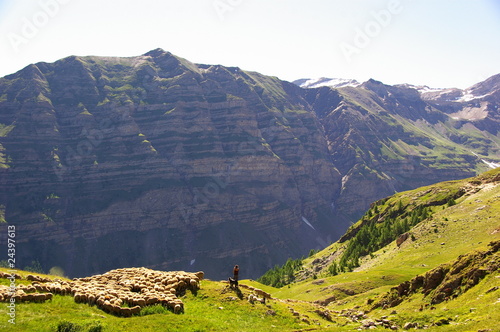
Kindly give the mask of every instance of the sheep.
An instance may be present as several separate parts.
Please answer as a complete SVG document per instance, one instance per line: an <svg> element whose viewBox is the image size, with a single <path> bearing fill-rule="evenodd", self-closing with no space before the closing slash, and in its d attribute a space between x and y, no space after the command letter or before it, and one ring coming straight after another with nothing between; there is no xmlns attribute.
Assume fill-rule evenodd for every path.
<svg viewBox="0 0 500 332"><path fill-rule="evenodd" d="M139 306L135 306L131 308L129 309L131 309L131 313L132 315L136 315L140 313L141 309L141 307Z"/></svg>
<svg viewBox="0 0 500 332"><path fill-rule="evenodd" d="M36 294L32 294L31 299L31 301L37 303L44 302L45 300L45 295L40 293L34 293Z"/></svg>
<svg viewBox="0 0 500 332"><path fill-rule="evenodd" d="M121 308L120 311L120 315L122 315L124 317L128 317L132 316L132 312L131 308Z"/></svg>
<svg viewBox="0 0 500 332"><path fill-rule="evenodd" d="M74 296L74 301L77 303L81 303L82 301L82 294L78 293L75 293Z"/></svg>
<svg viewBox="0 0 500 332"><path fill-rule="evenodd" d="M189 283L191 287L191 289L195 290L198 289L198 281L194 279L190 279Z"/></svg>
<svg viewBox="0 0 500 332"><path fill-rule="evenodd" d="M152 298L148 298L146 301L146 304L149 305L153 305L159 302L159 299L155 297L150 297Z"/></svg>
<svg viewBox="0 0 500 332"><path fill-rule="evenodd" d="M115 314L119 314L121 310L121 307L120 306L115 304L111 304L110 307L110 312L114 313Z"/></svg>
<svg viewBox="0 0 500 332"><path fill-rule="evenodd" d="M41 281L41 278L37 276L29 274L29 275L26 276L26 279L29 281Z"/></svg>
<svg viewBox="0 0 500 332"><path fill-rule="evenodd" d="M134 300L134 304L138 305L138 306L142 307L146 306L146 302L144 298L137 298L135 299Z"/></svg>
<svg viewBox="0 0 500 332"><path fill-rule="evenodd" d="M259 294L259 296L263 294L263 291L261 289L255 288L254 291L258 296Z"/></svg>
<svg viewBox="0 0 500 332"><path fill-rule="evenodd" d="M182 308L180 304L176 304L174 307L174 313L177 314L181 313Z"/></svg>
<svg viewBox="0 0 500 332"><path fill-rule="evenodd" d="M53 296L51 293L43 294L40 293L36 294L32 294L32 301L35 302L40 302L38 303L44 302L48 300L51 300Z"/></svg>

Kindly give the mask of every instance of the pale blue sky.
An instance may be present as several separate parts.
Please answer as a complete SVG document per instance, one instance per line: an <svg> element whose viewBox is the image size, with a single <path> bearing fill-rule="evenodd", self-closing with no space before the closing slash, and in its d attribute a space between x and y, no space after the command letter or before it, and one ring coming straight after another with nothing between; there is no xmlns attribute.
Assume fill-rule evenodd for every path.
<svg viewBox="0 0 500 332"><path fill-rule="evenodd" d="M15 72L29 64L41 61L51 62L70 55L135 56L159 47L197 63L218 64L236 66L289 80L310 77L330 77L353 78L363 81L372 78L391 84L402 83L425 84L435 87L467 87L500 72L500 0L238 0L143 0L139 1L77 0L0 0L0 77Z"/></svg>

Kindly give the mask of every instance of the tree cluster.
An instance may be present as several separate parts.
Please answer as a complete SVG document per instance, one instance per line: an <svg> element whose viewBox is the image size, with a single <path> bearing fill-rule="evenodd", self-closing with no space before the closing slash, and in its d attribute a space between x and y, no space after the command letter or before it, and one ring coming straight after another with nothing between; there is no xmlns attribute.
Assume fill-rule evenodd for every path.
<svg viewBox="0 0 500 332"><path fill-rule="evenodd" d="M379 222L378 210L377 205L365 215L369 218L352 239L348 243L339 261L331 264L329 268L329 274L335 275L341 272L345 272L352 271L352 269L359 266L359 259L366 255L371 254L387 245L398 238L402 234L406 233L413 227L430 216L430 211L428 207L420 205L415 208L410 212L406 213L400 201L397 207L394 211L388 211L383 221Z"/></svg>
<svg viewBox="0 0 500 332"><path fill-rule="evenodd" d="M279 288L291 283L295 280L295 272L299 271L302 267L303 263L303 259L298 259L294 260L289 258L284 265L281 266L277 265L272 269L268 271L263 275L257 281L263 284Z"/></svg>

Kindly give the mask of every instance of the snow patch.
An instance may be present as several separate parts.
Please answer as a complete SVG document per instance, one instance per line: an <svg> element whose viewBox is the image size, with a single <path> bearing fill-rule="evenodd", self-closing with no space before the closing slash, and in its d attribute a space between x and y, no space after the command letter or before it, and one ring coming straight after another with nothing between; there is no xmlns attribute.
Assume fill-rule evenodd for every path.
<svg viewBox="0 0 500 332"><path fill-rule="evenodd" d="M331 78L317 78L315 79L308 79L304 82L299 85L302 88L309 88L330 87L335 88L348 87L356 87L362 84L353 79Z"/></svg>
<svg viewBox="0 0 500 332"><path fill-rule="evenodd" d="M481 161L487 165L492 169L496 169L496 168L500 167L500 164L486 161L487 160L481 159Z"/></svg>
<svg viewBox="0 0 500 332"><path fill-rule="evenodd" d="M310 222L303 216L302 215L302 219L304 223L305 223L314 230L316 230Z"/></svg>
<svg viewBox="0 0 500 332"><path fill-rule="evenodd" d="M469 92L471 91L464 91L464 95L460 98L456 100L458 101L461 102L469 102L473 100L480 99L484 98L490 95L491 93L486 94L484 95L478 96L471 93Z"/></svg>

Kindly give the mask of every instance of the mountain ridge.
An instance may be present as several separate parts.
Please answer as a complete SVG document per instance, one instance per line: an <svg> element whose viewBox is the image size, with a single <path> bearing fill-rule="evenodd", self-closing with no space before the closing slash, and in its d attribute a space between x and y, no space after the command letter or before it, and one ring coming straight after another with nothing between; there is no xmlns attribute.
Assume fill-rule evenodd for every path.
<svg viewBox="0 0 500 332"><path fill-rule="evenodd" d="M184 269L193 266L220 277L228 260L240 261L256 276L289 257L299 257L312 248L321 249L342 235L352 221L357 220L372 202L400 191L435 182L470 176L487 168L482 159L493 165L499 162L496 133L496 100L487 99L487 115L481 120L455 120L449 115L457 111L469 112L466 105L456 102L451 105L421 99L416 90L393 87L371 80L358 87L302 89L291 83L235 67L195 64L158 48L138 57L123 58L71 56L53 63L38 63L0 79L0 185L0 218L19 227L25 249L22 259L28 261L38 258L46 268L61 264L71 276L101 272L113 268L140 264L153 268ZM100 258L98 252L114 248L110 257Z"/></svg>

